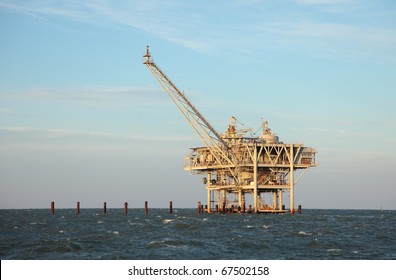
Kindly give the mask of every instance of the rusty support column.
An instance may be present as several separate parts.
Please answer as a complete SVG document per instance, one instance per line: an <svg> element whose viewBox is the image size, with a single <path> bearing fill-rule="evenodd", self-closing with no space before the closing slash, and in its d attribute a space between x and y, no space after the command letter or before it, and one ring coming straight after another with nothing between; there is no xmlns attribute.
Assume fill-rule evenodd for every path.
<svg viewBox="0 0 396 280"><path fill-rule="evenodd" d="M78 216L80 213L80 202L77 202L76 212Z"/></svg>
<svg viewBox="0 0 396 280"><path fill-rule="evenodd" d="M173 212L173 205L172 201L170 201L169 206L169 213L172 214Z"/></svg>
<svg viewBox="0 0 396 280"><path fill-rule="evenodd" d="M148 214L148 201L145 201L144 210L144 214Z"/></svg>
<svg viewBox="0 0 396 280"><path fill-rule="evenodd" d="M125 202L124 205L124 214L126 215L128 212L128 202Z"/></svg>
<svg viewBox="0 0 396 280"><path fill-rule="evenodd" d="M50 208L51 215L54 215L55 213L55 202L52 201L51 204L51 210Z"/></svg>
<svg viewBox="0 0 396 280"><path fill-rule="evenodd" d="M103 213L106 214L107 212L107 204L108 203L104 202L103 207Z"/></svg>
<svg viewBox="0 0 396 280"><path fill-rule="evenodd" d="M198 210L198 214L202 213L201 212L201 202L198 202L198 207L197 205Z"/></svg>

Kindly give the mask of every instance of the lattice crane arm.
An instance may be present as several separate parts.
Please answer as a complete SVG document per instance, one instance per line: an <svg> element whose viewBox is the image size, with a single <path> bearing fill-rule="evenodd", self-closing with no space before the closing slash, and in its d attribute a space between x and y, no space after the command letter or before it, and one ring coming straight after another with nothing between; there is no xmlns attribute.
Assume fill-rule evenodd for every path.
<svg viewBox="0 0 396 280"><path fill-rule="evenodd" d="M210 124L187 98L171 81L160 69L153 61L147 45L147 50L144 56L144 62L143 62L165 91L197 134L213 156L218 165L229 170L231 176L234 177L237 183L238 179L235 170L236 165L235 161L235 157L227 143L222 139L220 135Z"/></svg>
<svg viewBox="0 0 396 280"><path fill-rule="evenodd" d="M195 107L187 98L172 82L161 70L152 60L151 55L149 51L149 47L147 46L146 54L144 56L144 62L143 62L163 88L165 91L167 93L183 115L199 136L206 146L216 146L220 145L227 149L228 149L227 143L222 139L220 135L210 124Z"/></svg>

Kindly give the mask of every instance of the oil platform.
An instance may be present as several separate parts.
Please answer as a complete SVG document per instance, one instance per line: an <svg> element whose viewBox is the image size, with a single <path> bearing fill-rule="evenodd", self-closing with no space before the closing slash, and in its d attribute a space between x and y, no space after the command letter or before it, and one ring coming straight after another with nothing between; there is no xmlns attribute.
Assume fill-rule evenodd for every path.
<svg viewBox="0 0 396 280"><path fill-rule="evenodd" d="M262 122L262 135L246 137L248 129L237 130L237 118L231 117L230 123L227 129L223 134L219 134L187 98L160 69L154 62L148 47L143 57L143 62L177 107L181 113L200 138L204 146L192 148L190 153L184 158L184 169L190 171L191 174L204 174L202 181L206 186L207 194L207 205L206 209L207 213L228 209L234 212L252 211L256 213L262 212L275 213L282 213L286 212L283 202L284 193L289 191L289 209L290 213L295 213L294 198L294 189L296 184L309 168L317 166L315 158L316 152L314 148L306 147L302 144L286 144L279 141L279 137L270 131L267 120ZM246 208L246 195L251 195L253 200L253 207ZM271 203L267 204L263 201L263 197L271 197ZM297 178L294 177L297 170L302 171Z"/></svg>

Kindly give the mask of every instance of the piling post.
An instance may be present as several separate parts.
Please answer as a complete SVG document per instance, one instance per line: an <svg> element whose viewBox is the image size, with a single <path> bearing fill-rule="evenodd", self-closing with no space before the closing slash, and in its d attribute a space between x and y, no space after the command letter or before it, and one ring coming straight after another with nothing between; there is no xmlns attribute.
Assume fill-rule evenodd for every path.
<svg viewBox="0 0 396 280"><path fill-rule="evenodd" d="M173 204L171 200L169 203L169 213L172 214L173 212Z"/></svg>
<svg viewBox="0 0 396 280"><path fill-rule="evenodd" d="M197 206L198 210L198 214L202 213L201 212L201 202L198 202L198 208Z"/></svg>
<svg viewBox="0 0 396 280"><path fill-rule="evenodd" d="M290 146L290 157L289 155L290 161L290 166L289 177L290 195L290 209L293 215L295 211L294 206L294 147L292 143Z"/></svg>
<svg viewBox="0 0 396 280"><path fill-rule="evenodd" d="M51 215L53 215L55 214L55 203L53 200L51 203L51 211L50 209Z"/></svg>
<svg viewBox="0 0 396 280"><path fill-rule="evenodd" d="M208 207L207 209L207 213L210 213L211 211L211 203L212 197L211 199L212 191L210 188L211 186L211 172L208 173L207 182L207 187L206 185L207 191L207 203Z"/></svg>
<svg viewBox="0 0 396 280"><path fill-rule="evenodd" d="M279 206L279 210L284 210L283 207L283 193L282 189L279 189L279 204L278 202Z"/></svg>
<svg viewBox="0 0 396 280"><path fill-rule="evenodd" d="M302 209L301 205L298 205L298 211L301 215L302 213Z"/></svg>
<svg viewBox="0 0 396 280"><path fill-rule="evenodd" d="M80 213L80 202L77 202L76 211L77 215L81 214Z"/></svg>
<svg viewBox="0 0 396 280"><path fill-rule="evenodd" d="M245 201L243 201L242 208L242 213L245 213L246 211L246 205Z"/></svg>
<svg viewBox="0 0 396 280"><path fill-rule="evenodd" d="M128 212L128 202L125 202L124 205L124 214L126 215Z"/></svg>
<svg viewBox="0 0 396 280"><path fill-rule="evenodd" d="M226 202L224 201L222 205L222 212L225 213L226 211Z"/></svg>
<svg viewBox="0 0 396 280"><path fill-rule="evenodd" d="M148 201L145 201L144 210L144 214L148 214Z"/></svg>
<svg viewBox="0 0 396 280"><path fill-rule="evenodd" d="M258 195L259 197L258 188L258 169L257 148L257 144L255 140L254 147L254 163L253 167L254 181L253 180L254 184L253 201L254 209L254 213L257 213L258 211Z"/></svg>
<svg viewBox="0 0 396 280"><path fill-rule="evenodd" d="M107 212L107 204L108 203L104 202L103 207L103 213L106 214Z"/></svg>

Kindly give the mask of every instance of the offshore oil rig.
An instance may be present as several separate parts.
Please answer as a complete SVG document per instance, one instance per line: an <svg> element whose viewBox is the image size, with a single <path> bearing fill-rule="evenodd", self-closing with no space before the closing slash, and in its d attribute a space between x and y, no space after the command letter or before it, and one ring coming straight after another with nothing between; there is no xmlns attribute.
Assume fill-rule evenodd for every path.
<svg viewBox="0 0 396 280"><path fill-rule="evenodd" d="M227 129L223 134L219 134L186 97L184 93L178 89L154 62L147 45L146 52L143 56L143 62L177 107L181 113L203 142L204 146L192 148L190 153L184 158L184 169L190 171L191 174L206 174L202 181L206 185L207 193L207 206L206 210L208 213L231 208L233 212L249 210L255 213L282 213L286 212L283 202L284 192L289 192L289 210L292 214L296 211L294 205L294 189L295 185L310 167L318 166L315 159L316 152L314 148L306 147L302 144L286 144L279 141L279 137L270 131L267 120L262 122L262 135L246 137L250 129L237 129L237 118L231 117L230 123ZM246 209L246 194L252 195L254 208ZM264 195L272 197L272 204L266 204L263 200ZM295 179L295 170L302 170L301 174Z"/></svg>

